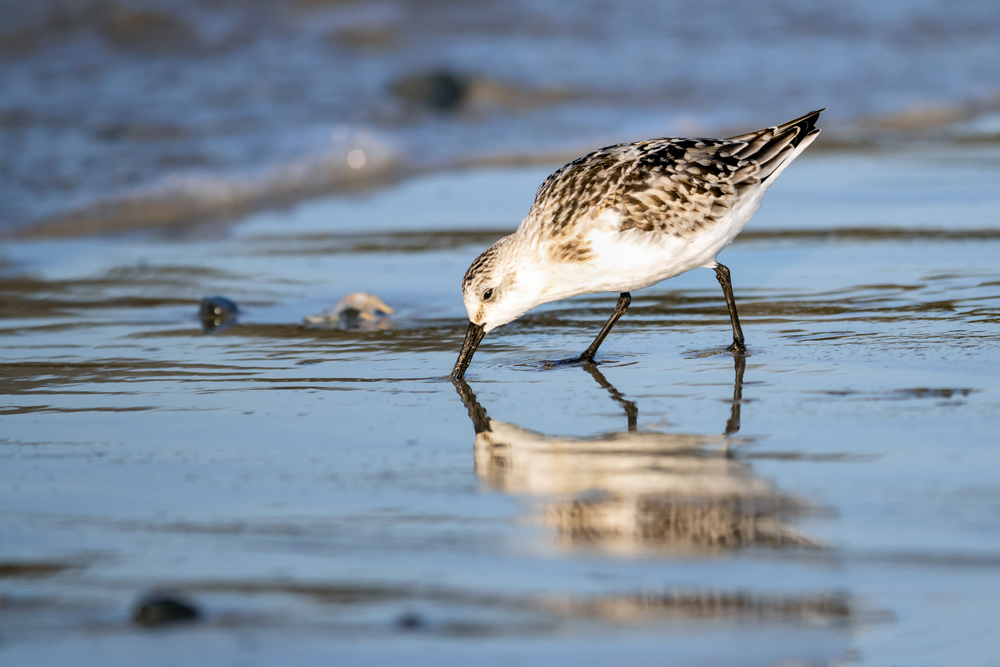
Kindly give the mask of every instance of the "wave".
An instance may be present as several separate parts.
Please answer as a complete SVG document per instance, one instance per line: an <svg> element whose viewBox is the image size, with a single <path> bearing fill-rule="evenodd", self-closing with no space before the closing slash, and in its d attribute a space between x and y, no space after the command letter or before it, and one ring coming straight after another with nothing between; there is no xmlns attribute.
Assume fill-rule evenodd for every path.
<svg viewBox="0 0 1000 667"><path fill-rule="evenodd" d="M407 170L407 164L399 150L388 139L368 130L349 130L338 128L331 132L335 145L319 154L307 155L294 161L240 174L193 173L168 176L159 183L125 192L118 196L87 204L73 210L43 219L21 231L20 235L33 237L102 234L187 225L213 220L232 219L259 209L283 205L310 197L337 192L354 191L380 185L402 176Z"/></svg>

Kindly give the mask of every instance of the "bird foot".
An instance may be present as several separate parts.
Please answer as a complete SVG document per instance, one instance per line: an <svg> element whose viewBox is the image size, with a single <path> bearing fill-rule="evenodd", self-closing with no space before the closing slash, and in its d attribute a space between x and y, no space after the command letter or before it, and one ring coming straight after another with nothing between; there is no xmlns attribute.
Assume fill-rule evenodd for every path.
<svg viewBox="0 0 1000 667"><path fill-rule="evenodd" d="M584 355L580 355L579 357L567 359L551 361L544 361L543 368L549 369L563 366L595 364L598 363L593 359L595 358Z"/></svg>
<svg viewBox="0 0 1000 667"><path fill-rule="evenodd" d="M745 345L742 341L734 340L732 344L728 347L726 349L727 352L731 352L735 356L749 356Z"/></svg>

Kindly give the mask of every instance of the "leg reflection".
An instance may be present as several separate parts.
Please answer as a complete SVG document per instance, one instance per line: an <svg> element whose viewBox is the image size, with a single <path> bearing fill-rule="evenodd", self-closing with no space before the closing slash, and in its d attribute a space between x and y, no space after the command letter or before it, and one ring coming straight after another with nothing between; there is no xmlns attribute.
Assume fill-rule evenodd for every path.
<svg viewBox="0 0 1000 667"><path fill-rule="evenodd" d="M477 431L473 448L476 476L487 486L503 493L530 498L537 503L541 522L554 530L566 548L599 548L625 552L650 548L684 552L754 547L789 548L816 546L813 541L797 532L790 524L808 505L777 490L772 482L756 474L751 464L729 457L728 446L740 426L740 407L745 360L737 356L732 406L724 435L696 434L636 430L638 410L593 364L583 368L625 409L629 429L584 437L550 435L490 418L467 383L455 379L455 386Z"/></svg>
<svg viewBox="0 0 1000 667"><path fill-rule="evenodd" d="M597 381L600 386L608 391L613 399L623 406L628 420L628 431L633 432L637 430L637 424L638 410L635 403L624 398L623 394L610 383L605 376L601 373L596 364L589 363L584 365L584 369Z"/></svg>
<svg viewBox="0 0 1000 667"><path fill-rule="evenodd" d="M637 432L638 409L636 403L627 399L601 372L596 364L588 363L583 365L584 370L603 388L607 390L612 399L622 406L627 417L627 431ZM468 412L477 434L490 431L490 420L485 410L478 401L472 389L463 378L452 378L453 383ZM734 360L735 377L731 412L725 428L724 435L729 436L736 434L740 430L741 420L742 389L746 364L745 357L737 356Z"/></svg>
<svg viewBox="0 0 1000 667"><path fill-rule="evenodd" d="M746 363L745 357L741 355L734 356L735 376L733 398L730 417L726 425L725 435L728 436L735 434L740 430L741 422L741 413L742 391L743 380Z"/></svg>

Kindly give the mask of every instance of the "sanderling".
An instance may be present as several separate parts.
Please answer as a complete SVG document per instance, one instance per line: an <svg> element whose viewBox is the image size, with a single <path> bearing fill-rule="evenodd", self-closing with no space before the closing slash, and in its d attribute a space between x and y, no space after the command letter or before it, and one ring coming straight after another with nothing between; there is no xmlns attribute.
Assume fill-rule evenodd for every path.
<svg viewBox="0 0 1000 667"><path fill-rule="evenodd" d="M765 192L787 166L814 141L820 130L814 126L822 109L780 125L725 139L663 138L606 147L575 160L550 175L540 187L528 215L514 233L497 241L473 262L464 276L462 291L471 324L451 377L462 378L484 334L541 304L581 294L601 292L620 292L615 310L592 344L574 361L593 362L597 349L631 303L630 291L647 287L695 268L713 268L724 293L732 322L733 344L727 349L738 355L747 354L727 267L717 262L716 256L734 239L758 209Z"/></svg>

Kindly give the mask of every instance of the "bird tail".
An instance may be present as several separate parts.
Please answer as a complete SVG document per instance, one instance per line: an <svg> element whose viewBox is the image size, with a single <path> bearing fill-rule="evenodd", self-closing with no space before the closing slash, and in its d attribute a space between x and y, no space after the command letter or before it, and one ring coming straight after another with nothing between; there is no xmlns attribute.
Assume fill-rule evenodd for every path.
<svg viewBox="0 0 1000 667"><path fill-rule="evenodd" d="M730 154L736 158L755 162L758 167L756 174L759 183L775 179L801 152L813 142L821 131L815 125L823 108L774 127L767 128L747 134L731 137L727 141L737 141L745 144Z"/></svg>

